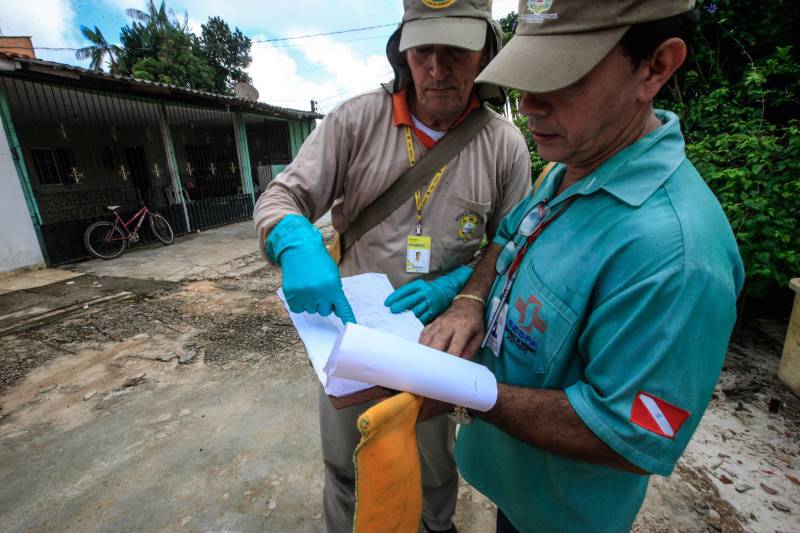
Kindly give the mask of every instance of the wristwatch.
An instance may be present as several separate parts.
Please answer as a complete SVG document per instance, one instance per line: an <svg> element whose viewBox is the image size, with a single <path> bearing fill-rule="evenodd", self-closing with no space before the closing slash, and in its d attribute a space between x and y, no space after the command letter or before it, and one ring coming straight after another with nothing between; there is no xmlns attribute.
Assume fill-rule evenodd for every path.
<svg viewBox="0 0 800 533"><path fill-rule="evenodd" d="M473 415L469 413L468 409L462 406L455 406L452 412L450 412L448 416L455 422L460 425L468 425L473 423L475 419Z"/></svg>

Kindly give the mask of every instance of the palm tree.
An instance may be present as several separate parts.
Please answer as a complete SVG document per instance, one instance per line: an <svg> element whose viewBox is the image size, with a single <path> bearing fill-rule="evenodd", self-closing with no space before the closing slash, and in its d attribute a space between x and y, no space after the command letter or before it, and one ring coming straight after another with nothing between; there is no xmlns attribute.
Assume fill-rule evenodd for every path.
<svg viewBox="0 0 800 533"><path fill-rule="evenodd" d="M119 47L115 45L110 45L103 35L100 29L96 25L93 30L86 26L81 25L81 31L83 35L92 45L77 50L75 54L77 59L81 61L91 58L90 68L96 71L101 71L106 56L108 56L108 62L112 73L117 72L117 61L116 57L119 52Z"/></svg>
<svg viewBox="0 0 800 533"><path fill-rule="evenodd" d="M147 25L153 25L160 35L166 34L168 30L172 28L173 24L170 20L168 14L175 17L173 9L168 11L163 0L157 9L154 0L149 0L146 12L135 8L129 8L125 10L126 14L135 20Z"/></svg>

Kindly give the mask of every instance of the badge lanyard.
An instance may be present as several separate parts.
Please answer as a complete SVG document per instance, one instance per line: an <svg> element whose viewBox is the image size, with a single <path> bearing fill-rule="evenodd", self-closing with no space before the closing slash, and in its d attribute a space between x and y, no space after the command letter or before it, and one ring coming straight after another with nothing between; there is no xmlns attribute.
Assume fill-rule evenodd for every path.
<svg viewBox="0 0 800 533"><path fill-rule="evenodd" d="M421 190L415 191L416 215L417 224L416 227L416 235L419 236L422 234L422 212L424 207L428 202L433 193L437 187L448 164L445 164L432 178L424 195L421 194ZM413 168L416 162L413 145L411 128L408 125L404 126L405 131L406 145L410 164Z"/></svg>
<svg viewBox="0 0 800 533"><path fill-rule="evenodd" d="M568 208L577 197L575 196L565 202L562 208L548 217L550 212L546 201L539 203L536 207L539 211L539 221L532 232L528 237L525 243L514 258L508 271L499 302L494 308L487 327L486 334L481 344L481 348L485 347L498 321L498 317L502 314L502 309L507 301L516 278L520 264L526 253L543 231L549 225Z"/></svg>

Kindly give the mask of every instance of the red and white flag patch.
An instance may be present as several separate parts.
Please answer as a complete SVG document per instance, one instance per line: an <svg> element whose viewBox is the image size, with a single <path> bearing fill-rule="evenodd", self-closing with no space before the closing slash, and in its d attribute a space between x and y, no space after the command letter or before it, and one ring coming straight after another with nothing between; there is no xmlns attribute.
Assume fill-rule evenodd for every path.
<svg viewBox="0 0 800 533"><path fill-rule="evenodd" d="M644 392L639 392L634 400L631 412L630 421L635 424L661 436L673 439L690 415L690 413L661 399Z"/></svg>

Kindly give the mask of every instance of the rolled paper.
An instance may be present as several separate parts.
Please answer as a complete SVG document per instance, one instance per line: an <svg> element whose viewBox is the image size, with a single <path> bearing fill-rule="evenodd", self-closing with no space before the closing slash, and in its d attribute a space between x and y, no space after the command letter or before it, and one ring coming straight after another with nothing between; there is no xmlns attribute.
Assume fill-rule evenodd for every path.
<svg viewBox="0 0 800 533"><path fill-rule="evenodd" d="M484 366L432 348L382 332L355 324L348 323L340 333L325 367L325 373L330 376L364 382L406 392L484 412L492 408L497 401L497 381L491 371Z"/></svg>

